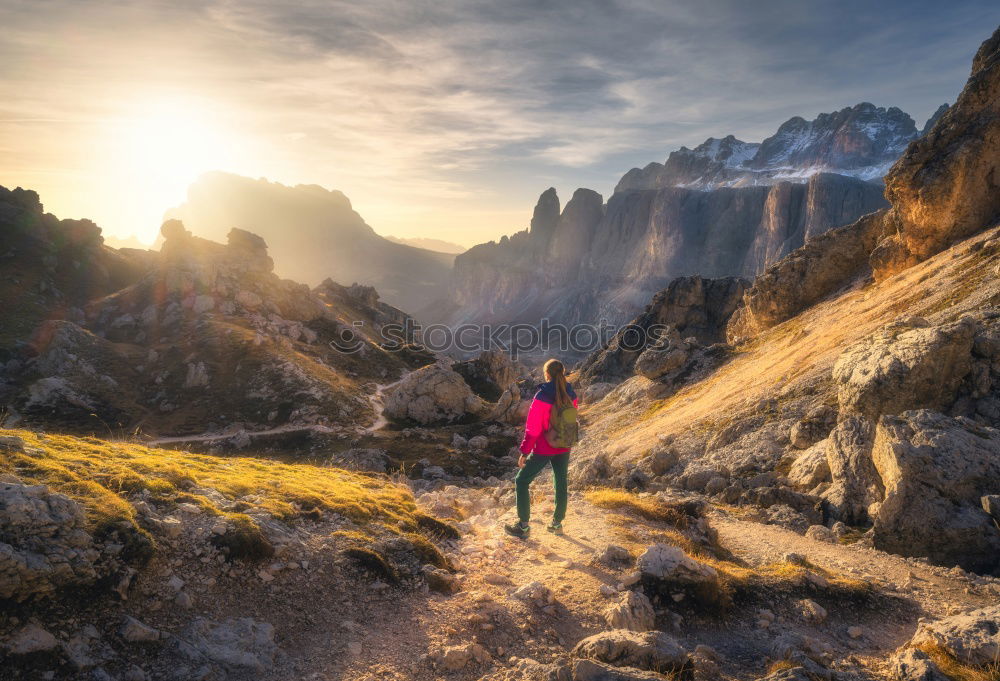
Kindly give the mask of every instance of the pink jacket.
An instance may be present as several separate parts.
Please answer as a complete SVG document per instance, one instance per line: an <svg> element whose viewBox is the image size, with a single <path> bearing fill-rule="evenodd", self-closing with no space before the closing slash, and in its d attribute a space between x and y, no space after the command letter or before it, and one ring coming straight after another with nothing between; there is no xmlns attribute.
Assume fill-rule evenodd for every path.
<svg viewBox="0 0 1000 681"><path fill-rule="evenodd" d="M522 454L536 454L540 456L553 456L569 452L570 449L557 448L550 446L543 434L550 426L550 417L554 402L555 392L553 383L541 384L532 402L527 416L524 436L519 448ZM574 408L578 406L578 400L571 386L568 386L568 391L573 401Z"/></svg>

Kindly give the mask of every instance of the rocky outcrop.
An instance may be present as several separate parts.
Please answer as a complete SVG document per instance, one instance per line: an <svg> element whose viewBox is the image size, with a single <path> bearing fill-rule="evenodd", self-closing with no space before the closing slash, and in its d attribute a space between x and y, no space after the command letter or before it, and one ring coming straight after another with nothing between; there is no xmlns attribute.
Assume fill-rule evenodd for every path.
<svg viewBox="0 0 1000 681"><path fill-rule="evenodd" d="M959 565L969 570L987 572L1000 568L1000 530L981 506L981 496L996 491L1000 475L1000 431L976 425L963 419L954 419L929 410L919 410L881 418L875 435L871 458L885 492L874 518L874 543L877 548L907 556L923 556L938 564Z"/></svg>
<svg viewBox="0 0 1000 681"><path fill-rule="evenodd" d="M637 632L619 629L602 632L581 640L574 648L573 653L579 657L593 659L615 665L662 672L671 672L682 676L690 671L691 665L690 656L674 639L664 632L657 631Z"/></svg>
<svg viewBox="0 0 1000 681"><path fill-rule="evenodd" d="M859 414L873 420L882 414L893 414L906 409L929 408L942 409L951 405L960 386L971 370L973 338L979 328L977 322L970 316L954 322L935 326L920 318L907 318L888 325L879 332L846 349L837 360L833 370L833 379L837 387L841 413Z"/></svg>
<svg viewBox="0 0 1000 681"><path fill-rule="evenodd" d="M405 314L381 302L373 288L339 286L329 281L318 291L277 276L264 239L243 229L230 229L225 245L193 236L179 220L164 222L162 250L141 260L141 274L118 290L102 293L74 309L67 297L44 308L49 319L36 319L10 362L3 353L4 372L0 382L0 403L25 424L83 432L132 431L139 421L148 435L196 435L240 421L249 432L290 424L305 426L353 426L371 419L372 406L360 384L366 381L380 382L421 360L406 351L414 331ZM44 270L44 265L26 257L18 261L35 276ZM382 332L390 322L400 325L400 332L388 340Z"/></svg>
<svg viewBox="0 0 1000 681"><path fill-rule="evenodd" d="M887 232L885 212L876 212L865 216L853 223L824 233L768 267L745 293L742 306L733 313L727 329L727 337L732 343L755 335L790 318L848 284L869 267L868 258L874 248Z"/></svg>
<svg viewBox="0 0 1000 681"><path fill-rule="evenodd" d="M505 390L513 384L523 375L527 373L525 369L516 365L507 353L501 350L488 350L480 353L476 358L452 364L451 369L459 374L476 394L487 401L497 401Z"/></svg>
<svg viewBox="0 0 1000 681"><path fill-rule="evenodd" d="M106 575L107 562L86 527L83 508L73 500L63 495L50 492L46 487L4 482L0 484L0 599L9 599L19 602L33 598L50 596L61 588L93 584L97 579Z"/></svg>
<svg viewBox="0 0 1000 681"><path fill-rule="evenodd" d="M970 611L938 620L921 623L909 643L910 647L918 648L925 646L943 649L960 663L982 669L996 664L1000 656L1000 606L991 606Z"/></svg>
<svg viewBox="0 0 1000 681"><path fill-rule="evenodd" d="M485 414L488 406L473 393L469 386L458 373L438 365L429 365L413 372L387 392L385 411L387 417L404 421L411 421L424 425L436 425L455 422Z"/></svg>
<svg viewBox="0 0 1000 681"><path fill-rule="evenodd" d="M669 344L668 339L696 339L698 343L707 345L723 341L726 325L749 283L738 278L707 279L695 276L676 279L666 288L655 295L643 312L615 334L606 347L588 356L576 370L576 380L582 385L621 381L636 373L638 360L647 350L656 353L670 352L669 348L653 346ZM663 362L654 362L656 354L650 354L641 365L654 364L663 369L656 374L660 376L681 365L663 368ZM681 362L687 359L686 353Z"/></svg>
<svg viewBox="0 0 1000 681"><path fill-rule="evenodd" d="M973 60L970 78L954 105L944 112L926 135L913 143L886 176L886 196L892 205L893 232L871 256L876 278L883 278L939 252L954 242L992 225L1000 216L1000 28L979 49Z"/></svg>

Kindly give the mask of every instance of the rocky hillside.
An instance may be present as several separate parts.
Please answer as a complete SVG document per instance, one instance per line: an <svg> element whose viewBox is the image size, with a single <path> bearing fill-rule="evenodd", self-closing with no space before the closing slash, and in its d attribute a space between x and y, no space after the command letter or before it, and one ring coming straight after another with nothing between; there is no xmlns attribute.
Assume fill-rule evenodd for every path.
<svg viewBox="0 0 1000 681"><path fill-rule="evenodd" d="M389 383L408 366L433 361L418 354L383 351L379 328L388 322L403 323L407 315L381 302L372 287L342 287L328 280L316 290L275 276L264 240L248 232L232 228L225 245L192 236L178 220L164 223L161 252L117 251L101 246L99 229L90 222L59 221L43 214L32 192L3 190L3 234L12 264L0 292L12 305L5 309L5 343L0 361L0 399L7 422L106 434L140 432L153 436L226 432L239 440L248 431L319 427L354 431L376 420L371 399L377 383ZM341 352L334 344L352 338L352 352Z"/></svg>
<svg viewBox="0 0 1000 681"><path fill-rule="evenodd" d="M957 102L920 141L914 143L886 176L891 207L817 238L773 265L747 289L727 326L728 345L714 346L713 362L706 365L707 348L682 340L679 322L640 350L631 376L593 408L584 455L576 457L579 480L616 478L632 488L665 483L706 494L721 503L756 507L760 519L802 530L818 524L817 536L838 522L857 530L874 548L985 574L1000 573L1000 520L996 498L1000 484L999 377L995 371L994 337L1000 332L1000 287L996 284L1000 263L1000 205L989 179L997 173L996 138L1000 131L997 89L1000 84L1000 30L978 51L970 79ZM611 373L589 375L590 367L605 364L614 347L587 362L580 378L593 381L614 379Z"/></svg>
<svg viewBox="0 0 1000 681"><path fill-rule="evenodd" d="M343 193L312 185L287 186L261 179L253 179L220 172L203 174L189 189L186 203L168 211L168 217L180 219L196 236L222 242L232 226L237 225L264 238L268 243L277 274L315 286L327 278L346 283L356 282L376 288L390 304L409 311L417 310L444 295L454 255L387 240L376 233L352 207L350 201Z"/></svg>

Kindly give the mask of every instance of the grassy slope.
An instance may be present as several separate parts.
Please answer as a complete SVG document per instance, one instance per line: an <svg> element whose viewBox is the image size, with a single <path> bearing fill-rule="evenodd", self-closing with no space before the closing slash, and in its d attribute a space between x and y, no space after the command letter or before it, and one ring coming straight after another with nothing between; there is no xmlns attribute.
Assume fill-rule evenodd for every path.
<svg viewBox="0 0 1000 681"><path fill-rule="evenodd" d="M286 520L319 512L337 513L355 522L363 533L408 532L419 528L423 517L407 489L380 478L338 469L249 458L226 458L146 447L129 443L0 429L0 436L18 436L26 442L26 452L0 451L0 473L12 474L27 484L43 484L83 503L93 529L120 521L136 522L136 511L128 497L146 489L157 502L198 504L210 513L247 520L248 516L217 507L205 490L214 489L229 498L243 502L240 506L247 512L266 512Z"/></svg>
<svg viewBox="0 0 1000 681"><path fill-rule="evenodd" d="M970 245L995 237L998 230L988 230L880 283L863 282L816 305L792 319L769 330L737 350L736 357L711 375L662 400L644 400L624 408L608 398L591 410L589 433L604 435L615 443L615 455L631 459L641 457L657 440L657 435L681 433L688 429L721 428L732 415L759 408L762 399L781 399L829 380L833 364L844 348L901 316L923 316L935 322L956 318L965 312L996 303L1000 296L1000 282L996 280L997 256L969 250Z"/></svg>

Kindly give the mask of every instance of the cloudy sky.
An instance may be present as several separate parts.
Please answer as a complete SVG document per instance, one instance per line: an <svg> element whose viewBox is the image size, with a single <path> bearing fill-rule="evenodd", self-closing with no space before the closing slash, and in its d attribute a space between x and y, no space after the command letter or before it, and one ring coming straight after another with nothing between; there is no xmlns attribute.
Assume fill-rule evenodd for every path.
<svg viewBox="0 0 1000 681"><path fill-rule="evenodd" d="M997 0L906 1L736 0L368 0L364 2L255 0L0 0L0 185L38 189L47 209L63 217L91 217L111 234L152 239L165 209L183 200L185 188L199 173L216 168L290 184L313 183L344 191L379 233L437 237L468 245L525 227L538 194L552 184L565 201L577 186L592 187L606 196L626 169L664 159L671 149L730 133L749 141L761 140L791 115L812 116L865 101L901 108L922 122L943 101L953 101L965 80L974 50L1000 22Z"/></svg>

